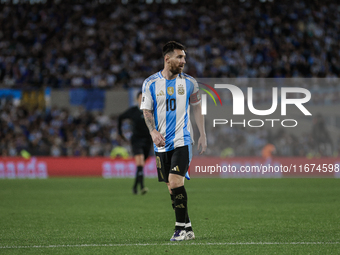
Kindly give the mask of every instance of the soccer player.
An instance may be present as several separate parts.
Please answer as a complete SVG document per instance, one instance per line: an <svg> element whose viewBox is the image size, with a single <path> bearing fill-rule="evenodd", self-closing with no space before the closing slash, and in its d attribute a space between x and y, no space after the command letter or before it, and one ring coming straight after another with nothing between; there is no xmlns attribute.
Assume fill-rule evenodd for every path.
<svg viewBox="0 0 340 255"><path fill-rule="evenodd" d="M132 122L132 129L131 144L132 150L137 168L136 175L132 191L134 195L138 193L137 188L140 184L141 194L144 195L148 190L144 185L144 179L143 168L145 164L146 159L148 158L152 143L151 137L148 129L145 123L143 113L140 109L142 94L142 92L139 92L136 98L139 105L130 108L123 113L118 117L118 134L121 139L127 142L127 140L122 131L122 121L129 118Z"/></svg>
<svg viewBox="0 0 340 255"><path fill-rule="evenodd" d="M184 185L184 181L192 156L192 148L193 141L192 130L190 120L190 105L193 106L194 117L200 133L197 147L201 154L205 151L207 146L204 122L204 117L201 113L201 101L196 80L183 72L186 57L185 48L182 44L172 41L164 45L163 49L164 65L164 69L146 79L143 84L143 95L141 109L143 109L144 117L153 141L156 158L156 162L158 174L158 180L167 183L176 217L175 231L170 241L175 241L190 240L195 238L192 228L188 213L187 202L188 198Z"/></svg>

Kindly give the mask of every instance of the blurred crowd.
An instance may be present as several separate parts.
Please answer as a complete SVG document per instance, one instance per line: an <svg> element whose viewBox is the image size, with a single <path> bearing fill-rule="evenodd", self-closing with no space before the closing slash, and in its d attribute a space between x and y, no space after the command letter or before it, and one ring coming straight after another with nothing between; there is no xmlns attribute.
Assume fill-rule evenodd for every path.
<svg viewBox="0 0 340 255"><path fill-rule="evenodd" d="M272 104L273 98L276 97L280 102L281 94L281 88L286 87L297 87L307 89L311 94L311 99L305 104L310 105L334 105L340 103L340 78L253 78L244 78L240 77L238 78L217 78L219 79L211 78L198 79L199 86L204 88L206 83L214 88L214 84L234 84L242 90L245 97L249 95L248 89L252 87L252 101L254 105L263 104ZM217 89L219 95L223 104L233 104L233 99L232 95L228 89ZM302 93L289 93L286 98L302 98L306 96ZM274 88L277 88L277 96L274 95Z"/></svg>
<svg viewBox="0 0 340 255"><path fill-rule="evenodd" d="M289 1L278 0L272 1L245 0L237 1L202 0L198 1L181 1L177 4L165 3L160 4L155 1L131 1L127 4L118 1L57 1L47 0L45 4L21 4L3 3L0 10L0 83L6 87L49 86L56 88L71 87L90 87L111 88L140 86L145 78L163 67L160 50L163 44L170 40L176 40L187 46L187 66L185 72L195 77L337 77L340 73L340 5L336 0L310 1L305 0Z"/></svg>
<svg viewBox="0 0 340 255"><path fill-rule="evenodd" d="M322 83L309 82L299 87L308 87L313 94L311 104L340 104L339 80L340 72L340 2L328 0L267 1L251 0L229 1L210 0L188 1L180 0L178 4L162 3L158 1L85 0L69 1L46 0L44 4L14 3L6 0L0 4L0 88L41 88L47 86L55 88L101 88L108 89L141 87L144 79L162 68L163 64L160 48L169 40L179 41L187 47L187 63L185 72L195 77L234 78L324 78ZM68 109L53 108L47 111L29 110L22 106L16 107L10 102L0 104L0 150L2 156L16 156L26 149L31 155L74 156L108 156L117 145L130 149L128 144L121 144L117 139L117 117L87 112L81 109L72 115ZM310 130L299 136L289 134L283 130L272 132L262 129L217 127L213 130L207 130L209 144L207 155L218 156L259 156L265 144L274 144L277 156L327 156L336 155L340 148L340 138L331 139L321 116L316 116ZM254 103L270 103L272 99L271 91L259 83L254 91ZM230 93L221 92L223 103L231 102ZM124 124L125 131L129 133L129 124Z"/></svg>
<svg viewBox="0 0 340 255"><path fill-rule="evenodd" d="M273 156L307 157L311 158L316 157L330 157L340 155L340 135L337 137L331 136L326 126L325 121L322 115L318 115L314 117L310 130L307 130L300 135L289 133L283 128L274 131L264 128L247 128L229 127L226 125L217 125L215 128L207 129L207 137L209 144L207 151L207 155L224 157L245 156L263 156L263 150L266 145L272 145L274 149L271 154Z"/></svg>
<svg viewBox="0 0 340 255"><path fill-rule="evenodd" d="M48 111L35 110L29 111L22 106L16 107L9 102L0 106L0 148L1 156L20 156L23 150L27 151L33 156L104 156L109 157L113 149L122 146L131 154L129 143L121 143L117 136L117 117L104 115L100 113L92 113L81 110L71 115L67 109L59 109L55 107ZM261 156L261 150L268 143L275 145L277 156L300 156L304 157L333 156L340 150L340 141L330 137L322 116L316 116L312 128L300 136L289 134L282 130L272 133L266 129L258 129L221 127L217 126L214 130L207 129L208 150L206 156ZM123 125L123 131L126 137L130 138L131 132L129 122L125 121ZM196 148L193 154L198 155Z"/></svg>
<svg viewBox="0 0 340 255"><path fill-rule="evenodd" d="M116 139L117 127L117 120L113 117L109 117L100 113L96 114L85 111L81 109L71 116L67 109L60 109L55 107L48 111L42 111L38 109L29 111L23 106L16 107L9 102L1 107L0 126L0 147L2 156L20 156L23 149L34 156L52 156L56 157L63 156L109 156L113 148L119 144Z"/></svg>

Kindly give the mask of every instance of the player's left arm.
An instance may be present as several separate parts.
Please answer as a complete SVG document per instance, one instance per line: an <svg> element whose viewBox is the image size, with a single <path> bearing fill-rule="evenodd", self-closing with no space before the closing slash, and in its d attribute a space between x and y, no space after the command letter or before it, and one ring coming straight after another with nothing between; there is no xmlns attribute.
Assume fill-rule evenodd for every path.
<svg viewBox="0 0 340 255"><path fill-rule="evenodd" d="M200 133L200 136L198 140L198 145L197 149L200 150L201 147L200 155L201 154L203 154L206 150L207 146L207 142L205 128L205 120L204 115L201 114L201 96L200 96L198 84L196 80L193 80L192 86L192 90L189 101L191 105L193 108L193 110L195 121Z"/></svg>
<svg viewBox="0 0 340 255"><path fill-rule="evenodd" d="M192 104L195 121L200 133L200 136L198 140L198 145L197 149L200 150L201 147L200 155L201 154L203 154L206 150L207 146L207 142L205 128L205 122L204 115L201 114L201 103L199 103L194 105L193 106Z"/></svg>

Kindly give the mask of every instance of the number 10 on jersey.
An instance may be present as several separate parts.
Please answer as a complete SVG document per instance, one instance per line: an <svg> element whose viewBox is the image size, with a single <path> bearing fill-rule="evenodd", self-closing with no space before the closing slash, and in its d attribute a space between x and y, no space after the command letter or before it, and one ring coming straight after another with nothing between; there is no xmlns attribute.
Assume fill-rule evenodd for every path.
<svg viewBox="0 0 340 255"><path fill-rule="evenodd" d="M171 111L177 110L176 109L176 99L172 98L170 99L166 99L166 111L172 110Z"/></svg>

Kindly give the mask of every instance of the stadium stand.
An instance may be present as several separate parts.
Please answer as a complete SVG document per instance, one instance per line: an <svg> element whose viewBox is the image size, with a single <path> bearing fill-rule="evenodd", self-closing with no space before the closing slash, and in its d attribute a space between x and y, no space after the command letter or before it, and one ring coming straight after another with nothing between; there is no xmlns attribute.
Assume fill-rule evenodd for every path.
<svg viewBox="0 0 340 255"><path fill-rule="evenodd" d="M2 156L18 156L22 150L26 150L33 156L97 156L109 156L113 148L118 145L117 137L117 119L113 116L109 117L101 114L96 114L83 110L72 116L67 109L52 108L51 111L46 112L38 109L30 111L21 106L17 107L8 102L1 105L0 126L0 147ZM269 130L245 128L227 128L218 126L214 129L207 127L207 132L209 144L206 155L219 156L224 149L228 148L233 151L233 156L261 156L261 150L269 140L276 146L276 156L300 156L304 157L325 156L333 156L340 148L340 137L332 141L323 120L322 116L316 116L312 127L302 135L298 136L290 134L283 129L273 133ZM124 124L125 133L129 136L129 123ZM129 151L129 146L124 145Z"/></svg>
<svg viewBox="0 0 340 255"><path fill-rule="evenodd" d="M181 1L177 4L134 1L124 4L120 1L47 1L43 4L15 4L11 1L4 1L0 10L0 87L5 88L40 88L48 86L55 89L66 88L93 88L112 89L140 87L144 79L162 66L159 50L164 42L175 39L186 45L188 54L186 72L195 77L224 77L267 78L314 77L332 79L340 76L340 13L340 5L332 1L254 1L220 1L202 0L198 1ZM115 117L97 115L84 111L72 116L67 109L53 108L49 111L31 110L2 101L0 113L1 156L16 156L24 149L35 155L70 156L109 156L112 148L117 145ZM297 137L282 130L274 133L264 130L218 128L213 133L207 130L209 144L208 155L217 155L228 146L235 156L260 155L261 149L270 139L277 149L276 155L287 156L330 156L340 150L340 139L328 140L327 129L315 123L320 123L320 117L305 134ZM313 97L313 104L331 104L340 102L339 84L329 82L325 87L311 85L310 89L320 90L319 95ZM320 138L312 134L321 129L325 132ZM265 95L255 100L267 102L271 99ZM329 148L320 150L320 145Z"/></svg>
<svg viewBox="0 0 340 255"><path fill-rule="evenodd" d="M0 14L1 31L0 36L0 83L7 87L50 86L55 88L72 87L90 87L111 88L140 86L145 77L162 66L158 49L168 40L178 40L188 47L188 73L196 77L338 77L340 73L340 63L339 28L340 24L339 5L333 1L256 1L229 1L227 5L222 1L201 0L190 3L158 3L147 4L143 2L123 4L119 1L48 1L44 4L3 4Z"/></svg>

